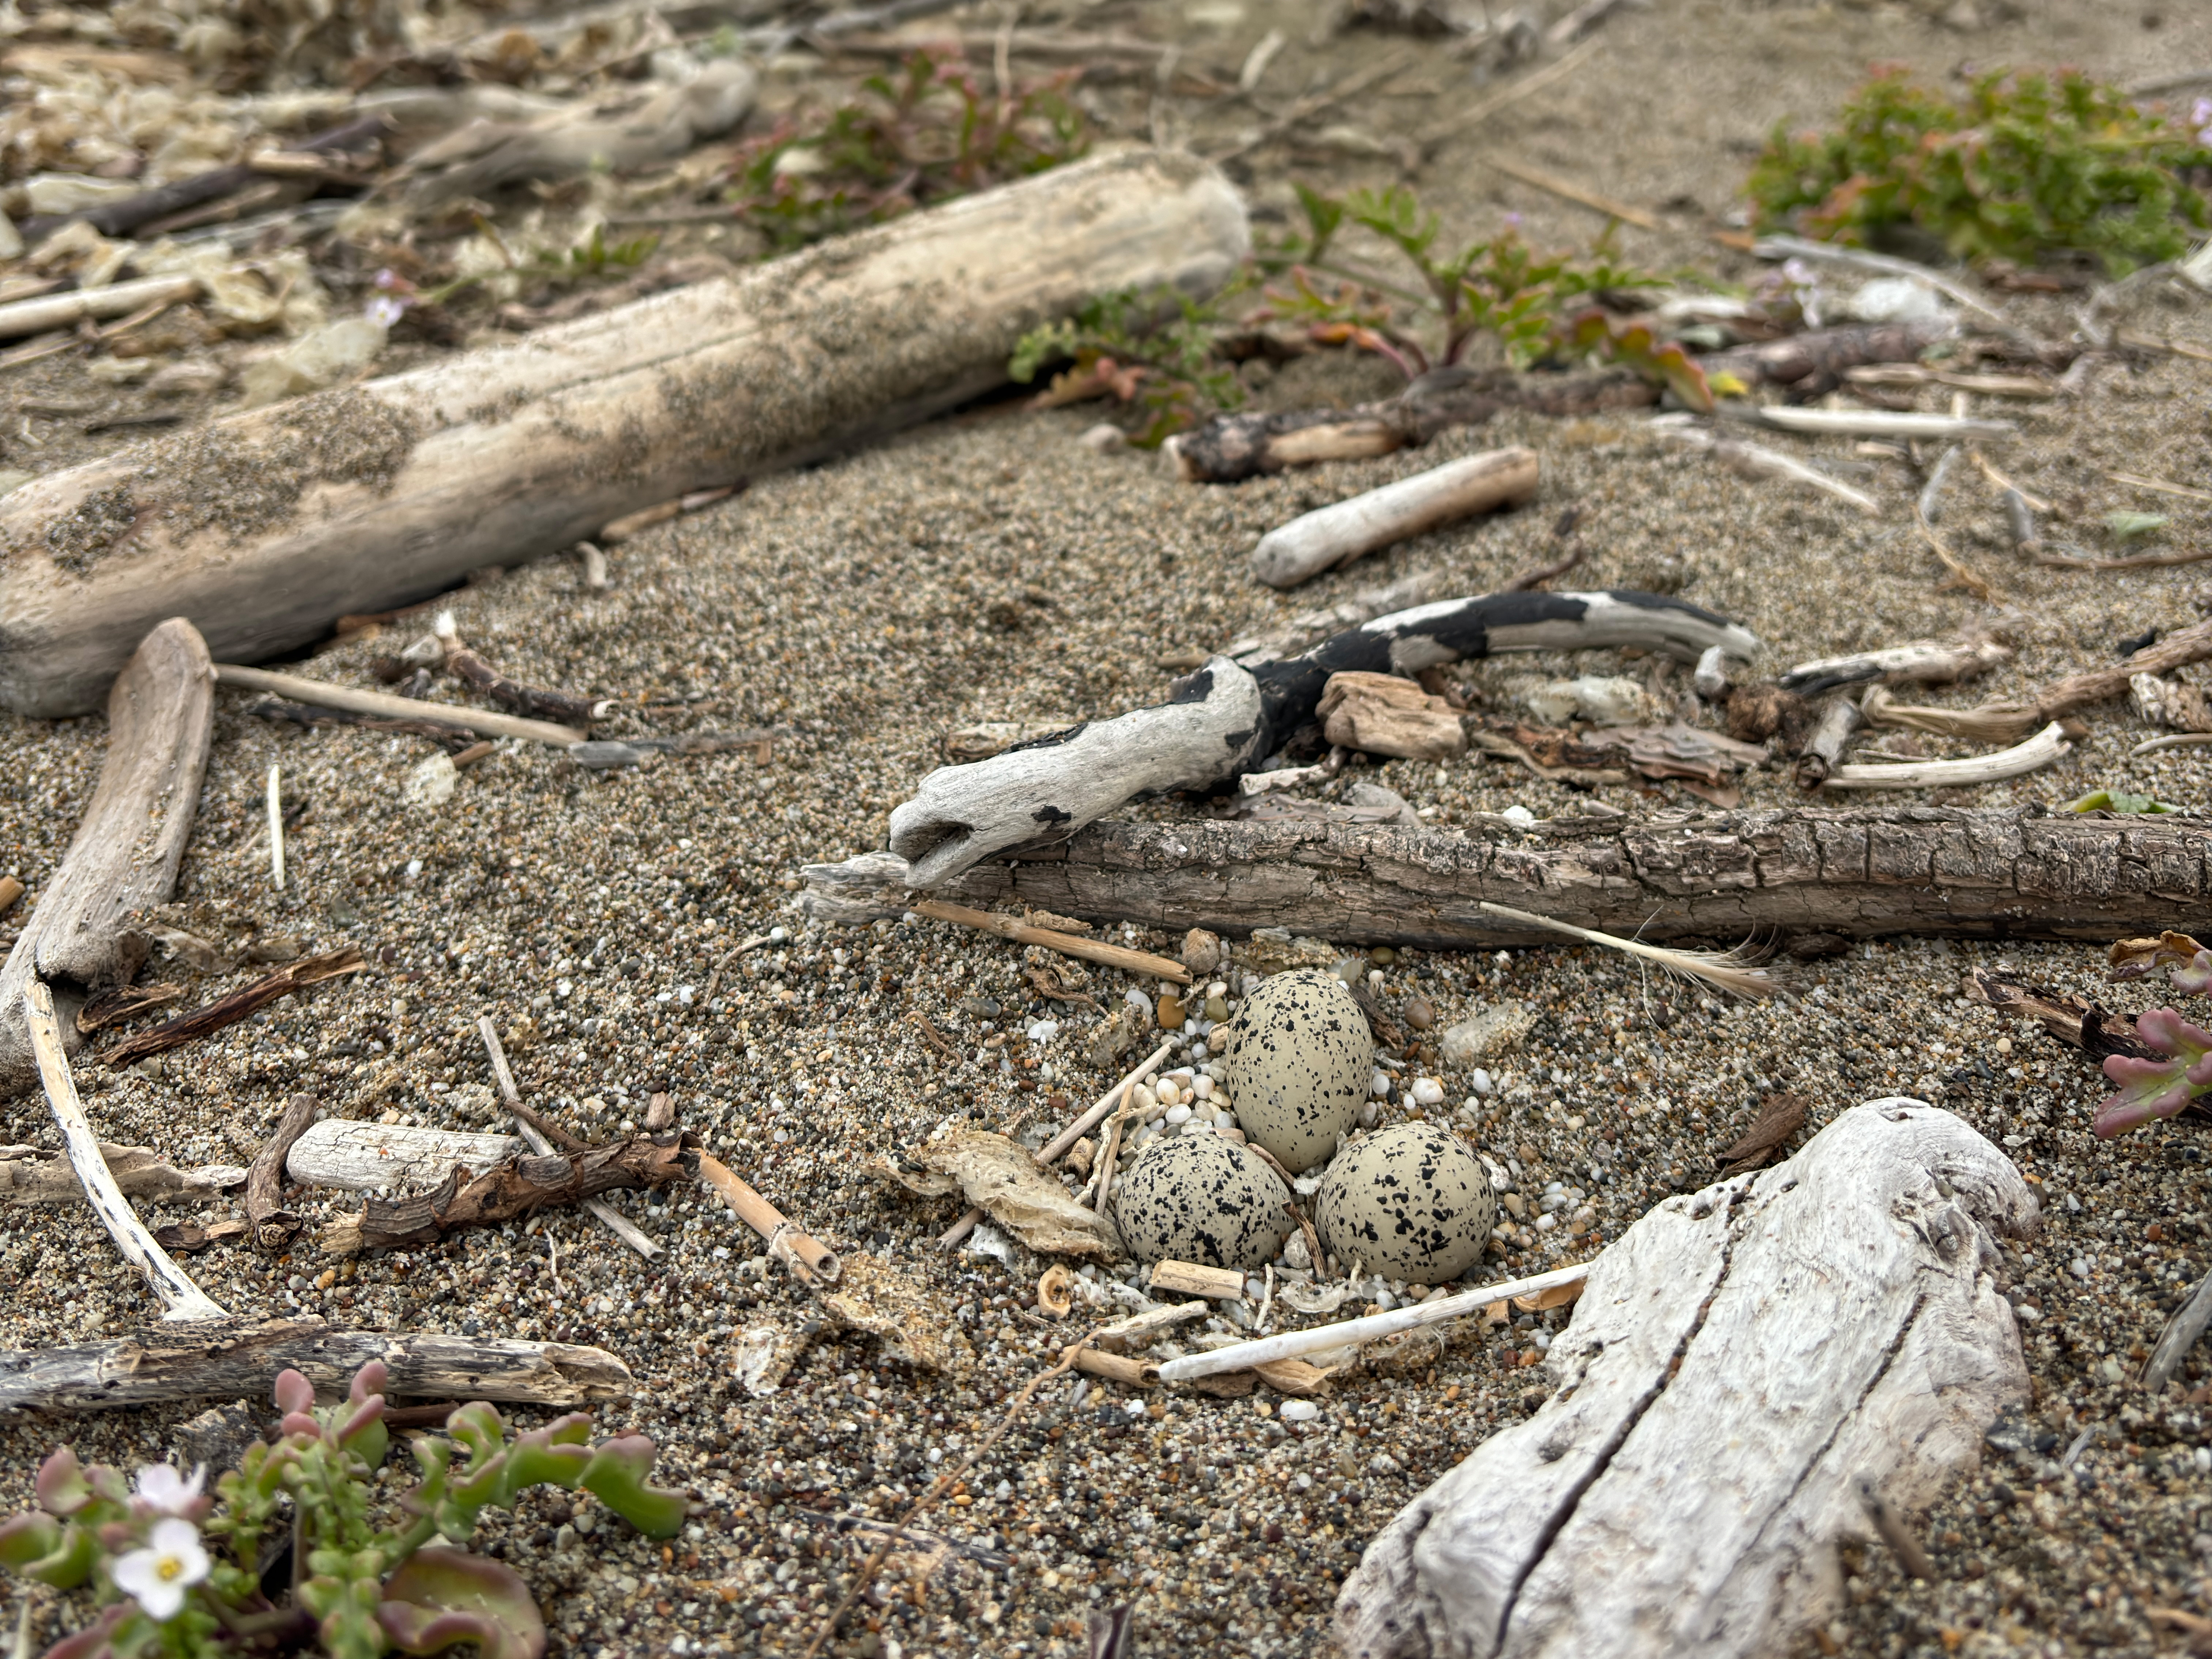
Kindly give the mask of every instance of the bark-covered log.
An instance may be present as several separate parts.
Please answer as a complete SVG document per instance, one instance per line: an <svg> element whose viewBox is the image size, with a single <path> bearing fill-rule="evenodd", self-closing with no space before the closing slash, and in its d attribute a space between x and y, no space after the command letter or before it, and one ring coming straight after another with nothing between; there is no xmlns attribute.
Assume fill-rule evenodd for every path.
<svg viewBox="0 0 2212 1659"><path fill-rule="evenodd" d="M1231 275L1249 244L1243 204L1220 173L1185 154L1136 151L1099 158L958 200L758 266L419 369L243 413L40 477L0 501L0 704L26 714L66 715L92 709L146 630L167 615L195 618L221 659L251 660L315 639L341 614L377 612L435 592L467 570L568 548L626 513L825 455L911 423L999 384L1021 335L1100 294L1136 284L1206 291Z"/></svg>
<svg viewBox="0 0 2212 1659"><path fill-rule="evenodd" d="M1998 1241L2033 1237L2041 1220L2031 1190L2006 1156L1953 1115L1916 1101L1890 1097L1845 1112L1785 1164L1662 1203L1600 1257L1547 1362L1559 1389L1534 1416L1495 1436L1408 1506L1369 1549L1340 1595L1335 1634L1347 1659L1532 1659L1534 1656L1686 1655L1746 1659L1789 1652L1841 1601L1840 1545L1871 1540L1875 1507L1914 1510L1933 1503L1953 1472L1974 1466L1985 1429L2029 1389Z"/></svg>
<svg viewBox="0 0 2212 1659"><path fill-rule="evenodd" d="M1899 808L1769 810L1650 819L1553 819L1528 828L1485 823L1465 832L1322 823L1315 821L1097 823L1062 845L1026 850L972 870L946 890L975 904L1010 902L1080 917L1244 934L1255 927L1281 927L1334 941L1462 948L1547 942L1475 908L1484 900L1518 906L1578 925L1650 938L1740 939L1759 930L2107 940L2203 913L2212 902L2211 838L2203 823L2177 817L2088 818L2026 809Z"/></svg>
<svg viewBox="0 0 2212 1659"><path fill-rule="evenodd" d="M266 1399L279 1371L298 1370L323 1394L341 1394L361 1365L380 1359L389 1367L388 1397L453 1399L565 1407L629 1397L633 1376L619 1358L600 1348L509 1339L477 1339L427 1333L335 1331L314 1318L253 1323L230 1322L165 1326L112 1340L70 1347L0 1352L0 1411L79 1412L145 1406L203 1397Z"/></svg>
<svg viewBox="0 0 2212 1659"><path fill-rule="evenodd" d="M128 980L143 962L144 945L128 920L135 912L167 902L192 823L211 741L213 688L207 647L188 622L172 618L147 632L107 697L109 742L100 782L60 866L45 890L0 973L0 1098L34 1086L38 1074L21 1010L23 991L33 977L44 980L53 994L65 1046L72 1052L81 1044L74 1014L91 994ZM0 619L0 638L12 624Z"/></svg>

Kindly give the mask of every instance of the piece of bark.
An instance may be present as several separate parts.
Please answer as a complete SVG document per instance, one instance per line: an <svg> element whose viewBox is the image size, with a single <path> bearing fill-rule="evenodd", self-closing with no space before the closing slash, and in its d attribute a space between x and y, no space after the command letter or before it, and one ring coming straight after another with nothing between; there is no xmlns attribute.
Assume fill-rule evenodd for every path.
<svg viewBox="0 0 2212 1659"><path fill-rule="evenodd" d="M257 1154L249 1168L246 1186L246 1210L254 1245L263 1251L272 1252L283 1247L303 1225L302 1218L282 1207L282 1192L287 1162L295 1144L313 1121L319 1102L313 1095L301 1092L291 1097L275 1132Z"/></svg>
<svg viewBox="0 0 2212 1659"><path fill-rule="evenodd" d="M1770 342L1705 354L1696 359L1710 383L1717 375L1732 375L1751 386L1761 384L1786 386L1800 396L1818 396L1835 389L1847 369L1877 363L1912 362L1928 347L1949 336L1955 328L1947 319L1850 326L1807 331Z"/></svg>
<svg viewBox="0 0 2212 1659"><path fill-rule="evenodd" d="M629 116L595 118L587 109L565 109L520 127L478 121L416 153L408 164L416 177L408 191L409 201L418 212L460 198L483 198L504 186L531 181L573 178L595 172L623 173L678 159L705 142L731 132L749 115L758 93L758 76L750 65L734 58L710 63L691 82L664 90Z"/></svg>
<svg viewBox="0 0 2212 1659"><path fill-rule="evenodd" d="M1795 758L1794 777L1799 788L1811 790L1826 783L1842 764L1843 752L1863 722L1859 707L1846 697L1835 696L1819 711Z"/></svg>
<svg viewBox="0 0 2212 1659"><path fill-rule="evenodd" d="M1327 683L1317 708L1327 741L1350 750L1395 757L1440 760L1455 757L1466 752L1467 740L1459 717L1441 697L1430 696L1415 681L1386 674L1350 672L1334 675Z"/></svg>
<svg viewBox="0 0 2212 1659"><path fill-rule="evenodd" d="M333 685L291 675L224 663L214 670L218 683L270 693L302 703L401 722L430 721L441 726L494 737L511 737L567 749L588 738L588 732L581 728L416 698Z"/></svg>
<svg viewBox="0 0 2212 1659"><path fill-rule="evenodd" d="M23 988L36 976L52 989L68 1049L76 1049L76 1012L90 995L129 981L143 961L145 940L128 925L132 914L167 902L196 811L211 740L213 702L210 657L198 634L183 620L170 620L145 635L107 697L108 747L98 786L59 868L48 881L0 972L0 1097L12 1097L35 1085L37 1073L21 1010Z"/></svg>
<svg viewBox="0 0 2212 1659"><path fill-rule="evenodd" d="M51 1109L62 1133L71 1167L83 1188L85 1198L127 1261L138 1271L165 1309L165 1321L193 1321L228 1318L228 1312L200 1290L166 1253L137 1215L104 1159L103 1149L76 1095L49 988L42 981L33 979L21 994L29 1039Z"/></svg>
<svg viewBox="0 0 2212 1659"><path fill-rule="evenodd" d="M319 1320L307 1318L263 1322L221 1322L167 1326L100 1343L33 1351L0 1351L0 1411L84 1412L139 1407L206 1397L266 1399L279 1371L295 1369L325 1394L341 1394L362 1365L380 1359L390 1368L386 1397L453 1398L567 1408L629 1397L634 1380L621 1359L597 1347L501 1339L477 1339L432 1334L333 1331Z"/></svg>
<svg viewBox="0 0 2212 1659"><path fill-rule="evenodd" d="M182 1046L237 1024L272 1002L316 984L365 970L360 951L349 945L335 951L301 959L246 987L124 1041L100 1055L101 1063L112 1069L119 1069Z"/></svg>
<svg viewBox="0 0 2212 1659"><path fill-rule="evenodd" d="M466 1166L455 1166L433 1193L395 1200L372 1197L360 1216L339 1218L323 1231L319 1243L325 1255L348 1255L367 1249L421 1248L465 1229L500 1225L549 1206L577 1204L607 1190L656 1188L693 1178L696 1166L677 1137L665 1138L666 1144L641 1135L568 1156L518 1156L472 1178Z"/></svg>
<svg viewBox="0 0 2212 1659"><path fill-rule="evenodd" d="M2049 1035L2099 1060L2115 1054L2139 1059L2162 1059L2163 1054L2139 1035L2132 1018L2110 1013L2094 1000L1993 971L1976 969L1966 980L1969 993L1999 1012L2038 1022ZM2212 1118L2212 1111L2192 1101L2184 1113Z"/></svg>
<svg viewBox="0 0 2212 1659"><path fill-rule="evenodd" d="M182 994L181 988L167 982L145 985L115 987L98 994L76 1012L74 1025L78 1035L84 1036L127 1022L149 1011L177 1000Z"/></svg>
<svg viewBox="0 0 2212 1659"><path fill-rule="evenodd" d="M1847 1111L1785 1164L1661 1204L1598 1259L1571 1322L1547 1356L1559 1389L1533 1417L1497 1435L1408 1506L1369 1548L1339 1597L1335 1634L1348 1659L1692 1651L1718 1659L1783 1652L1830 1615L1844 1592L1838 1547L1869 1534L1862 1481L1900 1510L1921 1509L1979 1456L1982 1431L2029 1389L2018 1328L2002 1294L2002 1239L2032 1239L2041 1219L2031 1192L2009 1159L1948 1112L1895 1097Z"/></svg>
<svg viewBox="0 0 2212 1659"><path fill-rule="evenodd" d="M2212 732L2212 704L2200 688L2148 673L2137 673L2130 678L2130 700L2139 715L2149 723L2186 732Z"/></svg>
<svg viewBox="0 0 2212 1659"><path fill-rule="evenodd" d="M1467 457L1304 514L1262 537L1249 556L1249 568L1255 579L1276 588L1288 588L1442 526L1479 514L1522 504L1534 496L1540 481L1540 464L1534 452L1517 447Z"/></svg>
<svg viewBox="0 0 2212 1659"><path fill-rule="evenodd" d="M250 187L284 164L284 157L311 159L364 149L378 143L392 125L384 114L372 112L253 160L186 177L118 201L73 212L27 217L18 228L27 242L34 244L71 222L83 222L106 237L124 237L191 208Z"/></svg>
<svg viewBox="0 0 2212 1659"><path fill-rule="evenodd" d="M1042 1253L1082 1255L1112 1261L1124 1254L1111 1220L1084 1207L1027 1151L1004 1135L977 1130L957 1130L908 1156L901 1164L880 1158L866 1165L865 1172L892 1181L921 1196L944 1196L957 1192L1030 1249Z"/></svg>
<svg viewBox="0 0 2212 1659"><path fill-rule="evenodd" d="M191 1170L174 1168L149 1147L124 1146L101 1141L98 1148L119 1191L128 1199L154 1199L213 1194L237 1186L246 1173L234 1165L212 1164ZM0 1203L21 1204L78 1203L84 1201L84 1189L67 1157L27 1146L0 1147Z"/></svg>
<svg viewBox="0 0 2212 1659"><path fill-rule="evenodd" d="M1466 832L1304 822L1113 822L1095 825L1062 845L1030 849L970 870L948 889L970 902L1030 904L1105 921L1244 935L1263 927L1339 941L1459 950L1547 943L1547 935L1475 911L1482 900L1522 906L1589 927L1650 939L1741 939L1757 931L1832 932L1853 939L1894 934L2112 940L2212 908L2212 873L2203 830L2191 820L2154 815L2092 818L2026 808L1911 807L1766 809L1642 819L1571 816L1525 825L1479 821Z"/></svg>
<svg viewBox="0 0 2212 1659"><path fill-rule="evenodd" d="M1724 1175L1738 1175L1760 1167L1803 1126L1808 1114L1805 1100L1795 1093L1780 1093L1768 1096L1762 1104L1760 1115L1746 1133L1715 1158Z"/></svg>
<svg viewBox="0 0 2212 1659"><path fill-rule="evenodd" d="M487 1169L529 1150L515 1136L442 1130L409 1125L386 1125L331 1119L307 1126L288 1152L283 1170L291 1181L299 1184L357 1191L371 1191L438 1181L456 1165Z"/></svg>
<svg viewBox="0 0 2212 1659"><path fill-rule="evenodd" d="M1784 690L1808 698L1853 685L1875 683L1888 685L1909 684L1950 684L1977 678L2011 659L2011 648L1984 636L1952 641L1921 640L1898 646L1800 664L1779 677L1777 684Z"/></svg>
<svg viewBox="0 0 2212 1659"><path fill-rule="evenodd" d="M867 854L839 866L807 866L811 905L842 920L879 914L880 904L836 902L840 884L873 891L890 881L925 888L949 880L977 862L1018 845L1060 839L1138 795L1180 788L1211 792L1255 768L1285 737L1312 720L1328 678L1340 672L1416 673L1422 669L1504 652L1635 646L1692 663L1713 645L1747 659L1759 648L1756 636L1711 612L1679 600L1624 590L1517 593L1440 601L1382 617L1335 635L1297 657L1245 667L1218 655L1179 684L1170 702L1085 726L969 766L938 769L891 814L889 853Z"/></svg>
<svg viewBox="0 0 2212 1659"><path fill-rule="evenodd" d="M468 570L569 548L626 512L823 457L909 425L1000 384L1022 335L1101 295L1134 285L1207 292L1235 273L1250 240L1242 202L1218 172L1187 155L1136 149L1080 162L827 241L802 252L533 334L523 343L458 354L422 368L241 413L36 479L0 499L1 707L46 716L86 712L152 623L177 611L198 619L222 658L265 656L319 638L337 616L379 611L438 592Z"/></svg>

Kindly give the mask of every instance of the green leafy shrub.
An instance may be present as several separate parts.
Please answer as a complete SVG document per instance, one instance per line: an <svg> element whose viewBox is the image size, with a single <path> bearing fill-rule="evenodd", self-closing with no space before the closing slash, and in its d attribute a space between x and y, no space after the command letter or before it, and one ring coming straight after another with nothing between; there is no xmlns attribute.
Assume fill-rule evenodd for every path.
<svg viewBox="0 0 2212 1659"><path fill-rule="evenodd" d="M743 149L725 195L743 218L766 234L773 252L786 252L839 233L890 219L921 206L1057 167L1082 156L1089 149L1088 124L1065 94L1070 75L1018 87L1005 99L981 86L973 70L957 52L921 51L910 55L897 71L866 79L855 98L811 120L789 120Z"/></svg>
<svg viewBox="0 0 2212 1659"><path fill-rule="evenodd" d="M2212 163L2212 109L2200 104L2183 118L2135 105L2124 92L2071 70L2049 74L1997 72L1976 78L1958 99L1913 82L1901 69L1878 72L1848 100L1833 131L1796 134L1777 126L1746 187L1763 228L1792 228L1820 239L1862 244L1887 227L1909 225L1937 238L1960 258L2000 258L2025 264L2065 253L2093 257L2112 275L2181 256L2209 222L2204 185Z"/></svg>
<svg viewBox="0 0 2212 1659"><path fill-rule="evenodd" d="M476 1642L481 1659L534 1659L544 1648L544 1620L526 1583L509 1568L463 1549L485 1507L512 1507L520 1491L537 1484L588 1491L649 1536L674 1534L687 1512L683 1494L647 1482L655 1452L650 1439L631 1435L589 1447L587 1417L576 1413L513 1437L489 1403L460 1406L447 1419L447 1439L416 1435L410 1448L423 1477L380 1525L372 1485L388 1448L381 1361L357 1374L343 1404L318 1410L311 1384L295 1370L280 1375L274 1395L284 1413L277 1442L249 1445L238 1469L222 1475L214 1499L202 1493L203 1470L185 1478L168 1464L140 1469L134 1486L109 1466L83 1467L69 1447L54 1451L38 1472L38 1509L0 1522L0 1561L19 1574L66 1591L88 1586L103 1608L93 1625L52 1646L46 1659L133 1659L143 1654L210 1659L318 1645L334 1659L375 1659L385 1653L434 1654L458 1642ZM292 1526L295 1593L272 1597L264 1585L264 1546Z"/></svg>

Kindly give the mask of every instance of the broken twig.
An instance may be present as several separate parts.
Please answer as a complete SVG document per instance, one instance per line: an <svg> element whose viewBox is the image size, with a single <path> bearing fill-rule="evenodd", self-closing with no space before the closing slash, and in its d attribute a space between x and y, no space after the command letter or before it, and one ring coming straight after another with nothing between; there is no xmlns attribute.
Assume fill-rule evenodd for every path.
<svg viewBox="0 0 2212 1659"><path fill-rule="evenodd" d="M337 951L299 960L246 987L122 1042L100 1056L101 1063L111 1069L119 1069L173 1049L240 1022L271 1002L313 985L365 970L366 965L358 950L349 946Z"/></svg>
<svg viewBox="0 0 2212 1659"><path fill-rule="evenodd" d="M515 1117L524 1139L538 1157L552 1156L552 1145L524 1108L494 1022L488 1014L479 1018L478 1031L488 1054L502 1099ZM662 1253L662 1247L601 1199L586 1196L582 1206L635 1252L648 1260Z"/></svg>

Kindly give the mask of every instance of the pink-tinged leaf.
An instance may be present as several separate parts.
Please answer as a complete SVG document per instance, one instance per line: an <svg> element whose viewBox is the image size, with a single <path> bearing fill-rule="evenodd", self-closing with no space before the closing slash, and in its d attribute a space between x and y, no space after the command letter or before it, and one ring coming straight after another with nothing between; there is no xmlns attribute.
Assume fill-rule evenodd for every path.
<svg viewBox="0 0 2212 1659"><path fill-rule="evenodd" d="M2140 1036L2164 1052L2194 1062L2212 1053L2212 1036L2182 1017L2177 1011L2168 1008L2154 1008L2137 1017L2136 1026Z"/></svg>
<svg viewBox="0 0 2212 1659"><path fill-rule="evenodd" d="M2103 1063L2104 1073L2120 1091L2103 1103L2094 1122L2094 1133L2106 1139L2153 1121L2174 1116L2200 1094L2212 1091L2212 1036L2169 1008L2146 1010L2135 1022L2138 1034L2170 1057L2155 1060L2124 1055L2108 1056Z"/></svg>
<svg viewBox="0 0 2212 1659"><path fill-rule="evenodd" d="M280 1373L274 1385L275 1404L286 1414L305 1414L311 1411L314 1402L314 1394L312 1383L297 1370L288 1369Z"/></svg>
<svg viewBox="0 0 2212 1659"><path fill-rule="evenodd" d="M349 1386L349 1401L356 1405L363 1404L373 1397L380 1398L385 1393L388 1377L388 1368L384 1361L372 1360L362 1367L356 1374Z"/></svg>
<svg viewBox="0 0 2212 1659"><path fill-rule="evenodd" d="M434 1547L418 1551L386 1581L378 1620L396 1649L410 1655L433 1655L460 1641L478 1643L481 1659L541 1659L547 1640L543 1618L524 1580L503 1565L459 1550Z"/></svg>
<svg viewBox="0 0 2212 1659"><path fill-rule="evenodd" d="M590 1463L577 1482L645 1534L655 1537L672 1537L680 1528L688 1512L688 1503L682 1492L651 1485L647 1479L657 1453L653 1443L645 1436L631 1435L609 1441L594 1449Z"/></svg>
<svg viewBox="0 0 2212 1659"><path fill-rule="evenodd" d="M146 1624L146 1631L128 1632L143 1639L126 1641L123 1650L135 1653L144 1646L143 1637L151 1633L151 1626L135 1602L125 1601L106 1607L91 1626L51 1645L42 1659L115 1659L119 1651L114 1639L134 1622Z"/></svg>
<svg viewBox="0 0 2212 1659"><path fill-rule="evenodd" d="M2187 965L2172 968L2169 976L2175 988L2191 994L2202 995L2212 991L2212 951L2199 949Z"/></svg>
<svg viewBox="0 0 2212 1659"><path fill-rule="evenodd" d="M64 1590L77 1588L90 1577L101 1554L97 1539L80 1523L64 1524L48 1515L29 1510L0 1523L0 1561L22 1576Z"/></svg>
<svg viewBox="0 0 2212 1659"><path fill-rule="evenodd" d="M74 1514L93 1500L94 1493L73 1449L66 1446L56 1449L40 1465L36 1480L36 1495L40 1506L51 1515L65 1517Z"/></svg>

